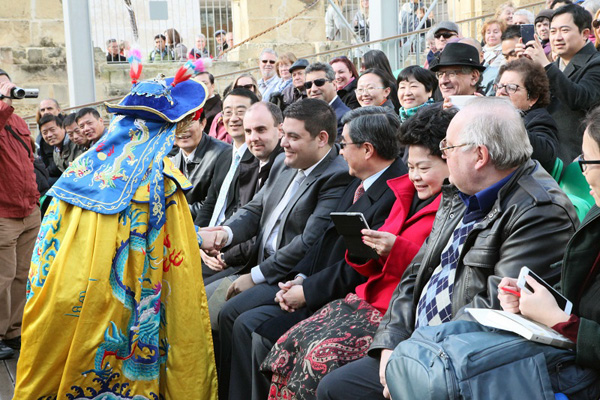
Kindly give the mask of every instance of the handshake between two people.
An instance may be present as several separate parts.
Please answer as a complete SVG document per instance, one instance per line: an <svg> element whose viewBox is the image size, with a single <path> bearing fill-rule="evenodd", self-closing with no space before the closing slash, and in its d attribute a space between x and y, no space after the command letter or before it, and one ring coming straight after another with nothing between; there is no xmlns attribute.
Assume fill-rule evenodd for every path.
<svg viewBox="0 0 600 400"><path fill-rule="evenodd" d="M228 231L221 226L213 227L200 228L198 231L202 239L200 246L200 248L208 254L212 256L216 256L220 254L220 250L227 245L229 239L229 235Z"/></svg>

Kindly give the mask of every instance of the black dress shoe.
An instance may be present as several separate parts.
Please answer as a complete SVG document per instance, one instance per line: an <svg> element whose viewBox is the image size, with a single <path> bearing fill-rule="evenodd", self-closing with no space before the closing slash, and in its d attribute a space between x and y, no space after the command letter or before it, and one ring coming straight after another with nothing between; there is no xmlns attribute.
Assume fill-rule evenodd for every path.
<svg viewBox="0 0 600 400"><path fill-rule="evenodd" d="M14 350L20 350L21 346L21 336L16 337L11 339L3 339L4 344Z"/></svg>
<svg viewBox="0 0 600 400"><path fill-rule="evenodd" d="M0 360L4 360L12 358L14 356L14 352L11 348L4 344L4 342L0 340Z"/></svg>

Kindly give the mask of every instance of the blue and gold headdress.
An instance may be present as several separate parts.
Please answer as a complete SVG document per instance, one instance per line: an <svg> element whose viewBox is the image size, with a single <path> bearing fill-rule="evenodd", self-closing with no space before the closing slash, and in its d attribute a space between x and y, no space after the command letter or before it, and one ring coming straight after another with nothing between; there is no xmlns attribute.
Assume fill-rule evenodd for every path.
<svg viewBox="0 0 600 400"><path fill-rule="evenodd" d="M163 160L173 146L175 132L185 131L196 114L200 113L206 100L206 87L200 82L188 79L194 74L204 70L203 64L190 61L181 67L174 78L158 77L152 80L140 81L132 74L133 88L118 104L105 104L108 111L115 114L105 135L85 153L75 160L50 190L49 195L79 207L103 214L115 214L126 208L140 184L149 184L150 225L158 230L165 222L165 193L163 173L170 174L165 170ZM182 189L188 189L192 186L185 179L179 182ZM141 74L141 64L136 66L136 70Z"/></svg>

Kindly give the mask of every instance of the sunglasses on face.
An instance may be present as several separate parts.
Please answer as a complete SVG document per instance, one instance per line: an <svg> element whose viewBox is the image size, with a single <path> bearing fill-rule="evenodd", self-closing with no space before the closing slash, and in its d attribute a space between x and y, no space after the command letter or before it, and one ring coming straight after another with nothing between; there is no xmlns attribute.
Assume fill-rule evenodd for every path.
<svg viewBox="0 0 600 400"><path fill-rule="evenodd" d="M598 29L600 26L600 20L596 20L598 19L592 21L592 25L594 29Z"/></svg>
<svg viewBox="0 0 600 400"><path fill-rule="evenodd" d="M317 87L322 87L325 83L330 82L332 82L328 79L322 78L320 79L316 79L312 81L306 81L305 84L304 83L306 89L311 89L314 83Z"/></svg>
<svg viewBox="0 0 600 400"><path fill-rule="evenodd" d="M457 35L456 33L452 32L439 32L434 35L434 38L438 39L441 37L448 39L452 37Z"/></svg>
<svg viewBox="0 0 600 400"><path fill-rule="evenodd" d="M265 64L269 63L270 64L274 64L277 62L274 60L261 60L262 63Z"/></svg>
<svg viewBox="0 0 600 400"><path fill-rule="evenodd" d="M255 85L253 84L247 84L245 85L236 85L235 88L244 88L252 91L253 89L254 91Z"/></svg>

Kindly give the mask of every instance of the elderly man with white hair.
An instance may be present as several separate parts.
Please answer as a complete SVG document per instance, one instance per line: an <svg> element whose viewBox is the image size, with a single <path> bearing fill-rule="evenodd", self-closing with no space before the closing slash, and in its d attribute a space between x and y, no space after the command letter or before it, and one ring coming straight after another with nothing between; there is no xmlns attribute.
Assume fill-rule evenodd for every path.
<svg viewBox="0 0 600 400"><path fill-rule="evenodd" d="M535 15L530 11L525 9L521 9L516 11L513 15L513 24L515 25L534 24Z"/></svg>
<svg viewBox="0 0 600 400"><path fill-rule="evenodd" d="M519 111L507 100L486 97L472 100L454 117L440 146L450 173L450 184L442 187L442 199L430 236L406 270L391 299L389 307L370 346L368 356L331 372L321 381L316 395L320 400L358 398L378 399L389 396L386 384L385 371L390 354L399 343L409 338L416 328L445 323L455 318L464 307L499 309L498 284L503 277L517 277L522 266L527 266L548 282L554 283L558 280L559 271L549 266L561 260L567 242L579 223L573 206L554 180L530 158L532 151Z"/></svg>

